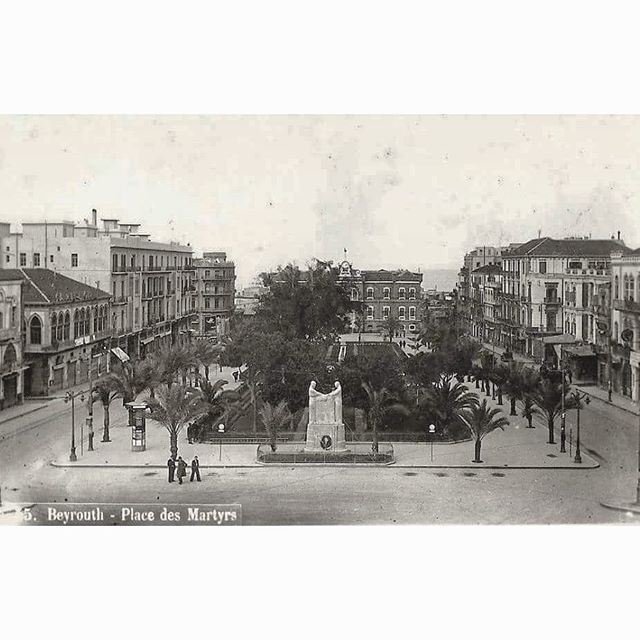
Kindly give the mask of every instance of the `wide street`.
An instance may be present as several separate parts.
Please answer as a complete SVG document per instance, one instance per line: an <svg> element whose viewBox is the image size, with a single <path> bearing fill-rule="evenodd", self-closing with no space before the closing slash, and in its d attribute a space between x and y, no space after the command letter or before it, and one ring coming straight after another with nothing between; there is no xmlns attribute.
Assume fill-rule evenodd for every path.
<svg viewBox="0 0 640 640"><path fill-rule="evenodd" d="M55 399L46 408L0 425L0 458L3 502L170 502L241 503L245 524L334 524L537 523L616 523L640 521L640 517L603 508L599 502L610 500L632 500L635 496L638 417L594 400L582 414L583 449L600 462L600 468L583 471L564 470L470 469L428 469L304 467L225 469L203 469L203 483L168 485L163 469L69 469L52 467L49 462L69 451L70 407ZM128 437L123 406L116 400L112 407L113 437ZM102 408L95 405L96 450L107 449L111 445L101 443ZM575 429L575 412L568 412L567 429ZM76 411L77 426L85 415L85 407ZM557 453L558 445L549 445L549 450ZM537 428L545 428L538 417ZM150 422L150 429L161 428Z"/></svg>

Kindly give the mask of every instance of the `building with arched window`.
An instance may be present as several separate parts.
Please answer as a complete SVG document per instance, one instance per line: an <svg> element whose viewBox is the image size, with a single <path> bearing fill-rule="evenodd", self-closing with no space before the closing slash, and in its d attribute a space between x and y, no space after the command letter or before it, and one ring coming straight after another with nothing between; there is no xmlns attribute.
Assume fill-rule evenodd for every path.
<svg viewBox="0 0 640 640"><path fill-rule="evenodd" d="M21 319L23 302L22 294L23 290L22 275L18 270L0 270L0 410L23 402L24 374Z"/></svg>
<svg viewBox="0 0 640 640"><path fill-rule="evenodd" d="M95 378L109 369L109 352L112 333L107 323L111 308L110 294L84 284L53 271L45 269L10 270L20 275L23 280L24 354L25 361L24 396L44 396L88 381L90 364Z"/></svg>
<svg viewBox="0 0 640 640"><path fill-rule="evenodd" d="M628 253L619 252L612 255L612 267L614 286L612 305L612 338L613 344L611 358L612 386L614 391L622 394L634 400L640 400L640 248Z"/></svg>

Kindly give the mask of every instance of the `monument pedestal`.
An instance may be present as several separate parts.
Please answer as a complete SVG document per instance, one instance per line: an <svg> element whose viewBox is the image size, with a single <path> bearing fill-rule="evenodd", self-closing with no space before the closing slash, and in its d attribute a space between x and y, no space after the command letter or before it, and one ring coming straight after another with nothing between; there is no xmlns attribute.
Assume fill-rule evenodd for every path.
<svg viewBox="0 0 640 640"><path fill-rule="evenodd" d="M345 428L344 424L328 423L310 423L307 428L306 445L303 451L317 453L330 452L334 453L347 452L345 434Z"/></svg>

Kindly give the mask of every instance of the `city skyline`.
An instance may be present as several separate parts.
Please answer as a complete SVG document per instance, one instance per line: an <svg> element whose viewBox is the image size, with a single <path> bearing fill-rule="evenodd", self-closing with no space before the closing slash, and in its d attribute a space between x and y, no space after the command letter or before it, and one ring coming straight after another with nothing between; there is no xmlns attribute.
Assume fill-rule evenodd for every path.
<svg viewBox="0 0 640 640"><path fill-rule="evenodd" d="M640 121L637 117L391 116L3 116L0 120L0 178L5 207L0 219L16 225L23 221L72 219L80 222L95 206L99 217L119 217L121 222L140 222L155 240L191 243L197 255L208 250L224 250L238 265L238 287L246 286L260 273L292 260L303 266L311 257L341 261L345 247L352 262L364 268L457 269L460 257L477 245L524 242L538 235L561 237L579 235L606 238L619 232L630 247L640 243L633 217L640 204L635 186L640 138Z"/></svg>

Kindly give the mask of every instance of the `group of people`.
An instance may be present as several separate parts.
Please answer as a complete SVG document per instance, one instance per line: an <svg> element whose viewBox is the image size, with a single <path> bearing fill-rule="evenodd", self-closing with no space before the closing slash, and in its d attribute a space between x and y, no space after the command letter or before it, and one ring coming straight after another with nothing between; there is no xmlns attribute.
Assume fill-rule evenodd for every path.
<svg viewBox="0 0 640 640"><path fill-rule="evenodd" d="M187 464L180 455L175 461L172 457L169 458L167 463L168 471L168 483L174 482L176 477L177 477L179 484L183 484L183 479L186 475L187 468ZM190 479L191 483L195 479L199 482L201 481L200 470L200 465L197 454L191 462L191 474Z"/></svg>

